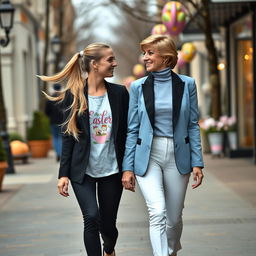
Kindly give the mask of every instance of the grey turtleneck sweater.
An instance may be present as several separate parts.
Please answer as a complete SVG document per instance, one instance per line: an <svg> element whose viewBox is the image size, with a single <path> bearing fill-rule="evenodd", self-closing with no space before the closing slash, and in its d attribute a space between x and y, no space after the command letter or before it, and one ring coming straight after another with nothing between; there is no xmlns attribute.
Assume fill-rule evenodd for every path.
<svg viewBox="0 0 256 256"><path fill-rule="evenodd" d="M172 102L172 84L171 69L167 68L157 72L151 72L154 77L154 83L155 105L155 113L154 134L156 136L173 137L172 114L173 109Z"/></svg>

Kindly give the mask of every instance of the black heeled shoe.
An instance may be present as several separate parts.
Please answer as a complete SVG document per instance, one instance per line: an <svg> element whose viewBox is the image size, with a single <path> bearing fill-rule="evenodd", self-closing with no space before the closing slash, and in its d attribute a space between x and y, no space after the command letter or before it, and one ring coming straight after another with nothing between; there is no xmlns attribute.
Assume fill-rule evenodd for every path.
<svg viewBox="0 0 256 256"><path fill-rule="evenodd" d="M105 253L103 249L103 256L116 256L115 251L115 249L111 254L107 254L106 251Z"/></svg>

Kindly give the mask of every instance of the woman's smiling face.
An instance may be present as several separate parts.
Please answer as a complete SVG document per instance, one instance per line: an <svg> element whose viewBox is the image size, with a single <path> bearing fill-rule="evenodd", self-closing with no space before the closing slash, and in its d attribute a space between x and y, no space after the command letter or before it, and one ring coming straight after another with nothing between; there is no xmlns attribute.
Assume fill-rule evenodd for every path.
<svg viewBox="0 0 256 256"><path fill-rule="evenodd" d="M103 77L112 77L113 75L114 68L117 66L117 63L112 49L111 48L107 48L107 49L102 50L102 55L101 59L97 62L98 66L98 74L102 76Z"/></svg>
<svg viewBox="0 0 256 256"><path fill-rule="evenodd" d="M166 66L165 61L165 60L160 54L158 50L152 45L147 45L143 47L143 60L145 64L146 68L147 71L150 72L155 71L159 71L168 67Z"/></svg>

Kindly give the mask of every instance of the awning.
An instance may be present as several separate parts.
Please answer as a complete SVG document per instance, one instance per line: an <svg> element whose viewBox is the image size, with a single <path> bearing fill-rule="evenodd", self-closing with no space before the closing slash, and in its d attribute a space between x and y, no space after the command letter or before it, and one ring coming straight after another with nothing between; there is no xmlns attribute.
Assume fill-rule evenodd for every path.
<svg viewBox="0 0 256 256"><path fill-rule="evenodd" d="M225 0L211 0L210 7L210 12L212 24L212 31L214 34L219 33L219 28L222 26L226 26L233 22L244 15L248 13L253 9L251 8L256 8L255 6L256 0L249 1ZM198 27L195 21L196 20L191 20L186 24L182 37L186 37L190 35L194 35L196 37L203 33L202 32ZM193 19L201 19L200 15L195 14L195 18Z"/></svg>

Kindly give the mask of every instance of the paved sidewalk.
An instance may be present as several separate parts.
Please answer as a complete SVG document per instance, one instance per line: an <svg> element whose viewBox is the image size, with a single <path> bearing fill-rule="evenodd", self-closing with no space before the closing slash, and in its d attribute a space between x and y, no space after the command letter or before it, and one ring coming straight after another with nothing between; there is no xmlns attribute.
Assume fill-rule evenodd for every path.
<svg viewBox="0 0 256 256"><path fill-rule="evenodd" d="M82 237L82 217L73 193L71 189L70 198L63 198L57 194L56 183L58 166L52 152L47 159L31 159L29 164L24 165L20 164L15 165L17 174L13 175L6 175L3 187L4 191L0 193L0 256L85 256ZM190 183L188 190L184 212L184 229L182 239L183 249L178 256L214 256L218 255L227 256L254 256L256 251L256 167L247 159L214 159L205 155L206 167L204 183L198 190L192 190ZM152 256L148 235L147 212L142 198L137 187L136 193L124 191L118 216L119 236L117 248L117 256L126 256L130 255L143 256Z"/></svg>

